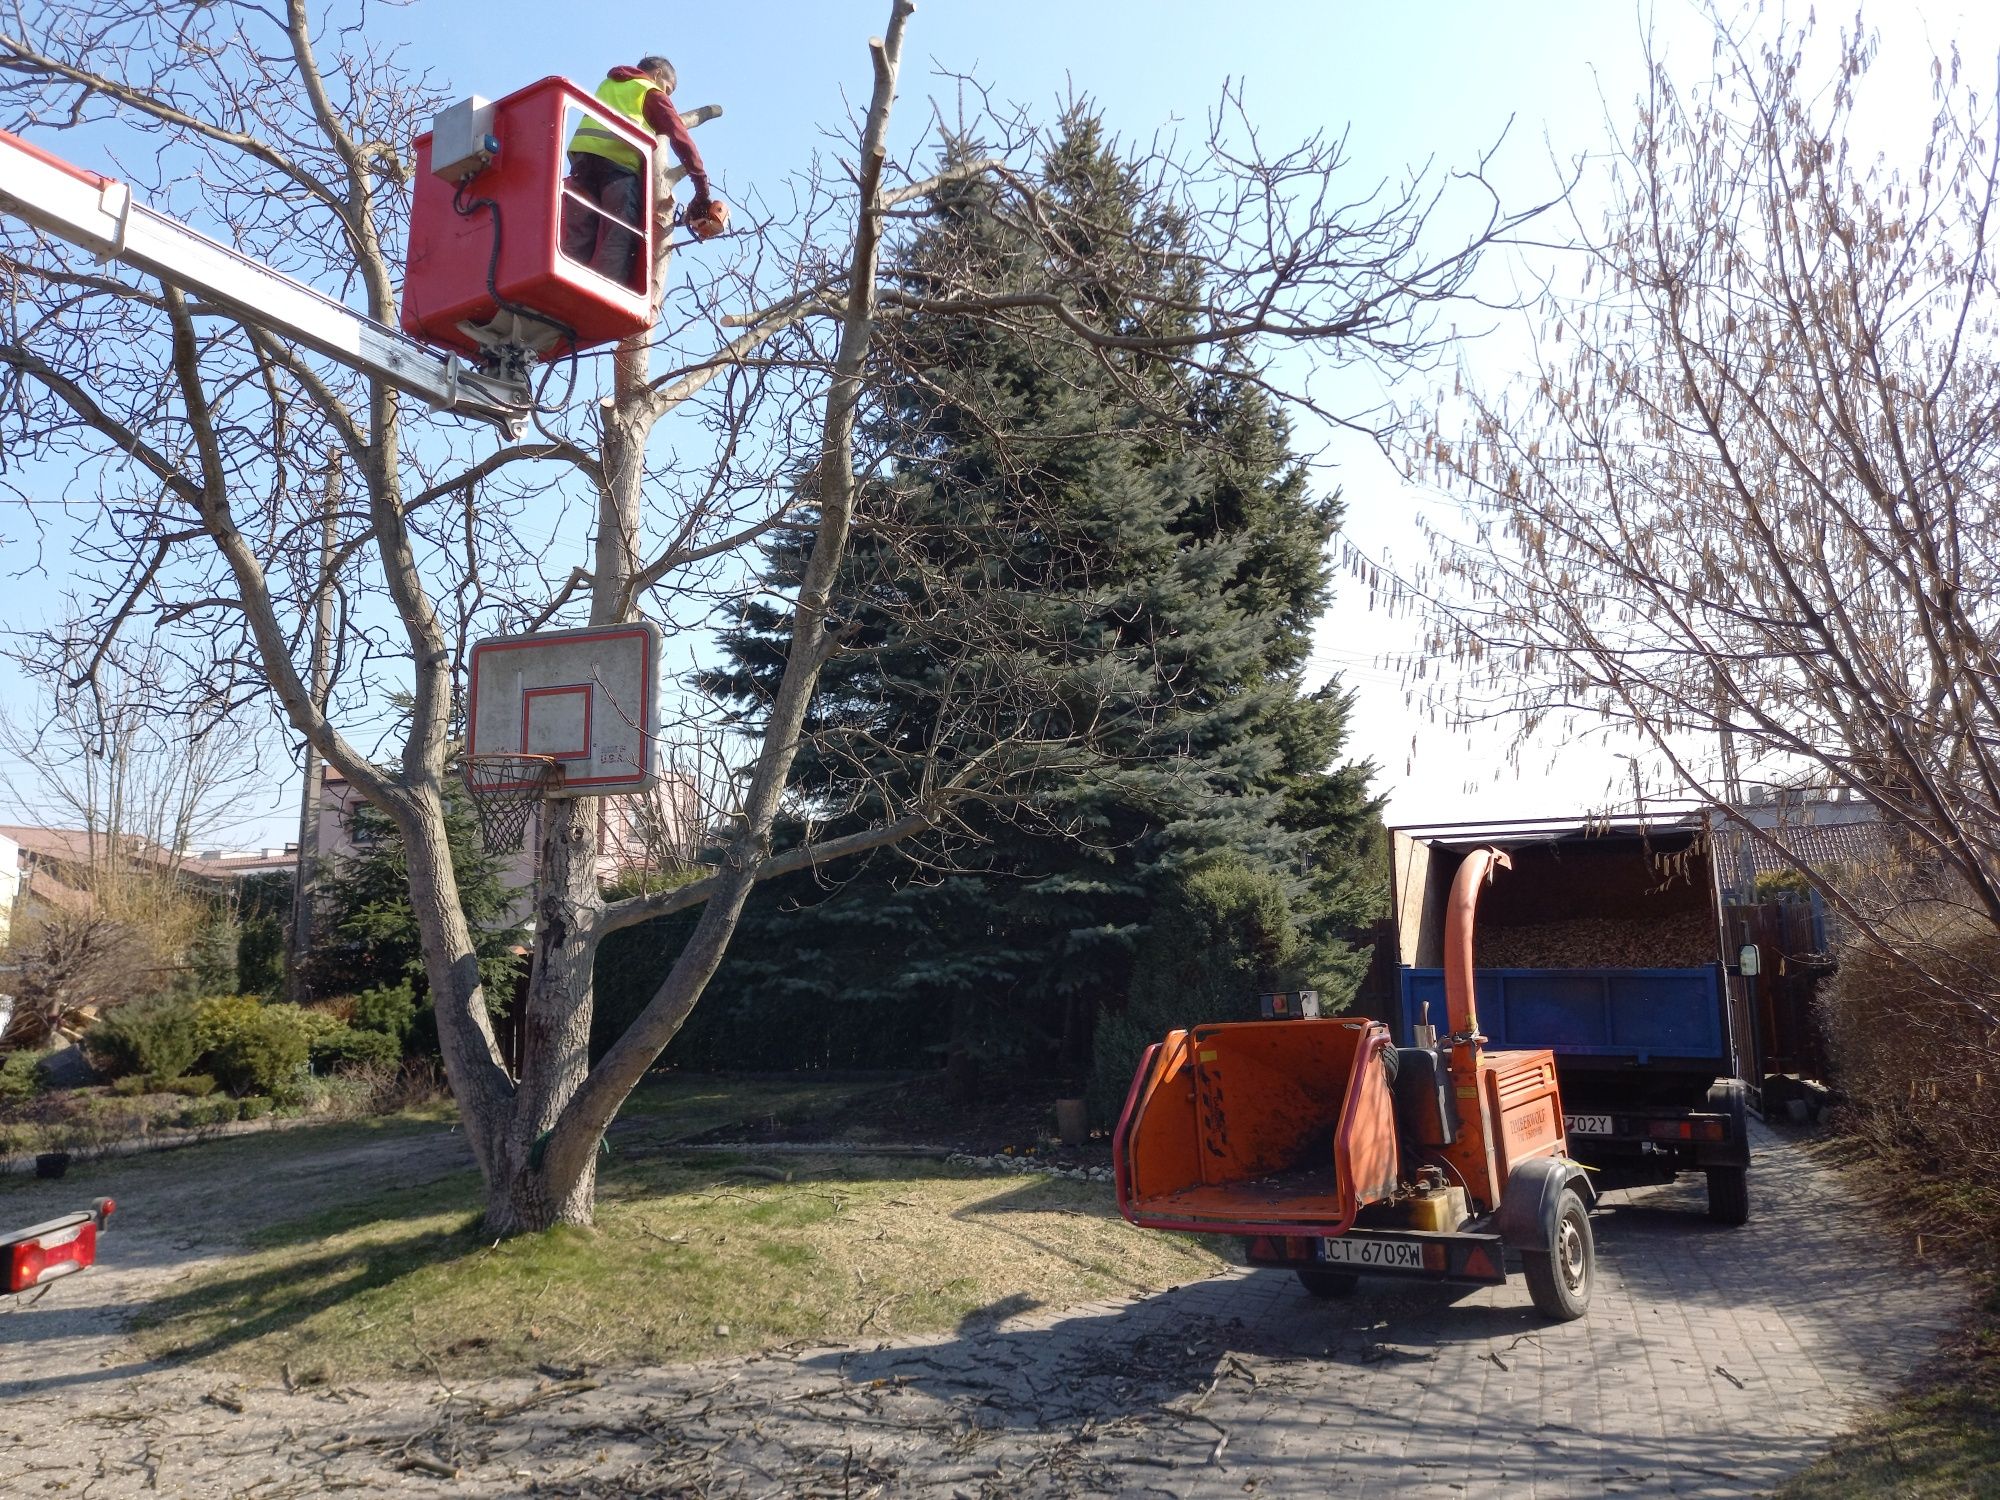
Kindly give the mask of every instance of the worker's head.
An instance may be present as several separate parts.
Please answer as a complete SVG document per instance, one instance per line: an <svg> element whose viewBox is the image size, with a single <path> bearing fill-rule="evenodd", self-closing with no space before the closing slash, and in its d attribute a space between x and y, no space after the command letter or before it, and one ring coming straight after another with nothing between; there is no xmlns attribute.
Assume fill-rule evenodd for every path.
<svg viewBox="0 0 2000 1500"><path fill-rule="evenodd" d="M673 64L663 56L650 55L641 59L637 68L655 80L661 88L670 94L676 89L677 75Z"/></svg>

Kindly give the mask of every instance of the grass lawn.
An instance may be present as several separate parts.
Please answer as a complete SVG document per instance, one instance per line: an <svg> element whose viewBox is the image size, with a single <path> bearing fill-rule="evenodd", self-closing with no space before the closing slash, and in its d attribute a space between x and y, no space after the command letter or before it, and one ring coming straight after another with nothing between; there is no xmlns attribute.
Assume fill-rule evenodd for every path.
<svg viewBox="0 0 2000 1500"><path fill-rule="evenodd" d="M685 1155L663 1143L743 1119L813 1112L842 1092L839 1085L694 1080L652 1085L635 1101L602 1169L596 1231L559 1230L493 1244L478 1233L479 1180L469 1171L418 1187L381 1189L256 1230L249 1252L201 1274L151 1308L138 1335L147 1352L305 1380L416 1373L452 1379L537 1367L683 1360L807 1340L829 1342L953 1328L978 1315L1158 1289L1213 1272L1223 1261L1193 1239L1131 1229L1116 1216L1108 1185L984 1175L912 1159Z"/></svg>

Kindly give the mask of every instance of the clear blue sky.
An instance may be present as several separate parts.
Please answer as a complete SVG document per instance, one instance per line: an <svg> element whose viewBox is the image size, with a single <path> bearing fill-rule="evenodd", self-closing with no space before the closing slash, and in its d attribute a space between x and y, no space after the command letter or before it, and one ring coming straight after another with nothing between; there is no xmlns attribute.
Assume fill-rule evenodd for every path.
<svg viewBox="0 0 2000 1500"><path fill-rule="evenodd" d="M1649 17L1672 57L1705 63L1709 33L1686 0L1641 7L1608 0L1538 0L1516 3L1267 0L1236 6L1166 0L1017 0L1012 5L925 0L910 25L898 123L905 144L927 120L929 96L950 109L956 82L937 70L975 76L1002 98L1047 110L1072 93L1092 96L1117 132L1137 138L1180 126L1191 141L1227 79L1239 80L1266 140L1275 146L1315 132L1348 132L1357 181L1423 164L1466 165L1513 123L1495 180L1519 203L1549 194L1559 161L1603 146L1608 127L1626 132L1641 79L1640 37ZM550 72L594 82L608 65L662 51L678 65L680 106L719 102L727 113L698 136L725 198L781 192L783 179L844 130L844 108L868 89L866 41L887 19L887 0L779 0L775 3L646 6L424 0L423 5L368 7L368 29L452 91L497 97ZM1394 677L1371 665L1377 652L1397 650L1407 628L1359 609L1352 586L1323 633L1316 669L1346 674L1362 694L1354 750L1383 764L1393 816L1407 820L1579 809L1600 796L1605 762L1569 753L1551 777L1495 778L1498 742L1453 743L1405 713ZM1412 556L1411 496L1377 455L1307 429L1306 444L1329 443L1327 481L1345 487L1353 532L1370 547ZM1895 38L1963 39L1975 69L1991 66L1996 8L1937 1L1883 7L1873 20ZM1519 335L1505 330L1468 351L1467 363L1501 378L1520 355ZM0 624L17 628L51 606L57 579L15 591ZM246 825L242 843L282 842L288 812Z"/></svg>

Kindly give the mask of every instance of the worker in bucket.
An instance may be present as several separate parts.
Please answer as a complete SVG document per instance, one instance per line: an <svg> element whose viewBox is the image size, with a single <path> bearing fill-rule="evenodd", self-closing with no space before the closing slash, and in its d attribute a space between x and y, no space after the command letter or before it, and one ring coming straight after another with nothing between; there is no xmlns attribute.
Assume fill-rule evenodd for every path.
<svg viewBox="0 0 2000 1500"><path fill-rule="evenodd" d="M580 212L566 202L562 230L563 254L634 290L644 289L648 269L637 264L641 237L627 226L638 226L645 197L640 175L646 166L642 154L626 141L587 118L568 143L572 185L583 198L600 206L602 213ZM678 75L668 59L652 54L633 67L615 66L595 91L598 101L667 142L685 169L695 193L682 219L697 238L706 239L722 232L727 222L727 206L713 198L701 156L671 97Z"/></svg>

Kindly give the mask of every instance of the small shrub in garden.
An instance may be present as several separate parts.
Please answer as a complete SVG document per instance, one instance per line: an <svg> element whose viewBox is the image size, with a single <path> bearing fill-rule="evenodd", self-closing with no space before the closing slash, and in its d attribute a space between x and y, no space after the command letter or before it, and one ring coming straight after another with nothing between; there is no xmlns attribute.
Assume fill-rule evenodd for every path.
<svg viewBox="0 0 2000 1500"><path fill-rule="evenodd" d="M377 1076L373 1098L374 1108L379 1112L392 1113L429 1107L450 1099L449 1089L441 1066L435 1059L417 1058L408 1060L395 1070L381 1070Z"/></svg>
<svg viewBox="0 0 2000 1500"><path fill-rule="evenodd" d="M255 996L217 995L203 998L193 1003L191 1011L200 1057L212 1054L235 1036L244 1026L253 1024L266 1008Z"/></svg>
<svg viewBox="0 0 2000 1500"><path fill-rule="evenodd" d="M214 1094L219 1086L216 1078L209 1074L195 1073L176 1078L158 1081L157 1088L159 1092L173 1094L191 1098L203 1098Z"/></svg>
<svg viewBox="0 0 2000 1500"><path fill-rule="evenodd" d="M1991 1238L2000 1219L2000 1098L2000 1071L1992 1060L2000 1049L2000 1030L1987 1019L2000 1003L1992 976L2000 973L2000 934L1961 908L1938 903L1930 908L1913 904L1899 915L1901 941L1923 956L1922 968L1857 940L1843 949L1839 971L1820 997L1846 1127L1912 1180L1968 1185L1965 1201L1937 1227L1938 1240Z"/></svg>
<svg viewBox="0 0 2000 1500"><path fill-rule="evenodd" d="M195 1010L184 1002L164 1001L118 1007L94 1025L83 1037L83 1050L96 1070L116 1080L135 1073L170 1078L186 1073L204 1050L197 1025Z"/></svg>
<svg viewBox="0 0 2000 1500"><path fill-rule="evenodd" d="M0 1058L0 1104L23 1101L33 1098L42 1091L42 1083L36 1069L44 1053L24 1049L11 1052Z"/></svg>
<svg viewBox="0 0 2000 1500"><path fill-rule="evenodd" d="M401 1049L398 1039L383 1032L342 1026L337 1031L325 1034L312 1042L310 1052L312 1065L316 1072L345 1072L377 1065L393 1067L400 1057Z"/></svg>
<svg viewBox="0 0 2000 1500"><path fill-rule="evenodd" d="M137 1097L154 1092L154 1081L148 1074L132 1073L114 1080L109 1086L109 1092L114 1096L122 1098Z"/></svg>
<svg viewBox="0 0 2000 1500"><path fill-rule="evenodd" d="M347 1023L358 1030L373 1031L391 1036L399 1045L407 1039L414 1023L418 1007L411 984L404 984L365 990L351 998Z"/></svg>
<svg viewBox="0 0 2000 1500"><path fill-rule="evenodd" d="M300 1096L305 1113L337 1120L357 1119L373 1113L375 1091L369 1069L358 1073L308 1079Z"/></svg>
<svg viewBox="0 0 2000 1500"><path fill-rule="evenodd" d="M282 1004L266 1007L266 1012L285 1015L304 1032L310 1048L316 1048L324 1041L348 1030L347 1024L338 1017L323 1009Z"/></svg>
<svg viewBox="0 0 2000 1500"><path fill-rule="evenodd" d="M251 1095L235 1101L238 1118L245 1121L252 1121L266 1117L271 1113L273 1106L272 1098L256 1095Z"/></svg>
<svg viewBox="0 0 2000 1500"><path fill-rule="evenodd" d="M237 1094L260 1093L276 1097L296 1094L306 1071L310 1049L307 1029L298 1022L296 1007L259 1007L259 1014L243 1021L211 1054L211 1070L224 1087Z"/></svg>
<svg viewBox="0 0 2000 1500"><path fill-rule="evenodd" d="M204 1098L191 1100L178 1111L173 1122L182 1128L198 1129L235 1120L238 1114L238 1102L228 1098Z"/></svg>

